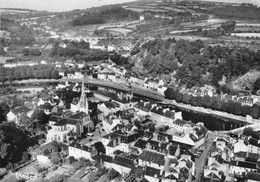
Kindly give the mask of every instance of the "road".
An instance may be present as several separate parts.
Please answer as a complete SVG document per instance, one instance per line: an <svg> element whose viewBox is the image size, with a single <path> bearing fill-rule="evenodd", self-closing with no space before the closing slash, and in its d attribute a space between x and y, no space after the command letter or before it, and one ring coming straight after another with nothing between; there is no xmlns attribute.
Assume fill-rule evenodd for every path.
<svg viewBox="0 0 260 182"><path fill-rule="evenodd" d="M199 158L196 158L195 160L196 176L195 182L200 182L203 180L201 180L205 164L205 161L208 156L208 153L213 142L216 137L215 133L209 132L208 137L208 139L206 140L204 149L202 153Z"/></svg>

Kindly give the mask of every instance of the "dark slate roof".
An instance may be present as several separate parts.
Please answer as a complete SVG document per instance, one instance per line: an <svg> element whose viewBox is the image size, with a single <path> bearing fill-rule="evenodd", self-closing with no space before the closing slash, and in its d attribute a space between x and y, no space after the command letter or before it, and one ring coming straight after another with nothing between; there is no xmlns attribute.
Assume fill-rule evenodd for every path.
<svg viewBox="0 0 260 182"><path fill-rule="evenodd" d="M260 181L260 173L252 172L247 172L246 175L246 179L255 180L256 181Z"/></svg>
<svg viewBox="0 0 260 182"><path fill-rule="evenodd" d="M144 133L144 137L149 138L153 138L153 132L149 132L147 131L145 132Z"/></svg>
<svg viewBox="0 0 260 182"><path fill-rule="evenodd" d="M79 113L72 115L67 118L62 117L60 116L52 115L50 119L48 120L50 121L57 122L53 125L57 126L60 126L68 124L75 125L76 125L79 120L80 119L81 119L87 116L88 115L83 112L79 112Z"/></svg>
<svg viewBox="0 0 260 182"><path fill-rule="evenodd" d="M142 101L138 102L134 107L140 109L142 109L144 106L144 102Z"/></svg>
<svg viewBox="0 0 260 182"><path fill-rule="evenodd" d="M175 113L171 111L167 110L166 112L165 110L165 117L167 117L173 119L175 118Z"/></svg>
<svg viewBox="0 0 260 182"><path fill-rule="evenodd" d="M68 124L72 125L76 125L78 121L77 119L68 118L64 118L60 120L53 125L58 126L62 126Z"/></svg>
<svg viewBox="0 0 260 182"><path fill-rule="evenodd" d="M164 113L163 108L155 106L155 107L152 108L151 111L152 112L157 114L160 115L164 116Z"/></svg>
<svg viewBox="0 0 260 182"><path fill-rule="evenodd" d="M31 111L31 109L25 106L21 106L21 107L15 109L11 111L14 115L17 115L22 113L26 113L30 111Z"/></svg>
<svg viewBox="0 0 260 182"><path fill-rule="evenodd" d="M220 178L215 174L212 172L210 173L206 176L204 178L204 182L221 182L222 181L221 178Z"/></svg>
<svg viewBox="0 0 260 182"><path fill-rule="evenodd" d="M173 180L177 181L179 179L177 177L172 174L169 175L164 178Z"/></svg>
<svg viewBox="0 0 260 182"><path fill-rule="evenodd" d="M236 166L237 166L245 168L256 169L257 167L256 163L254 162L239 161L231 161L231 165Z"/></svg>
<svg viewBox="0 0 260 182"><path fill-rule="evenodd" d="M159 178L160 176L160 170L158 169L147 166L145 170L145 175L152 177L154 177Z"/></svg>
<svg viewBox="0 0 260 182"><path fill-rule="evenodd" d="M87 114L83 112L78 112L80 113L77 113L68 117L68 118L77 119L81 119L87 116Z"/></svg>
<svg viewBox="0 0 260 182"><path fill-rule="evenodd" d="M148 103L143 107L142 111L143 110L147 112L151 110L152 106L152 104Z"/></svg>
<svg viewBox="0 0 260 182"><path fill-rule="evenodd" d="M107 108L116 108L120 106L118 103L109 101L105 101L104 103Z"/></svg>
<svg viewBox="0 0 260 182"><path fill-rule="evenodd" d="M91 152L92 150L93 149L89 147L78 143L72 143L68 146L73 147L84 151Z"/></svg>
<svg viewBox="0 0 260 182"><path fill-rule="evenodd" d="M165 161L164 159L164 155L162 154L160 154L158 153L145 150L140 154L139 158L142 160L151 162L155 163L159 165L164 165Z"/></svg>
<svg viewBox="0 0 260 182"><path fill-rule="evenodd" d="M175 122L176 124L181 125L187 124L189 122L179 119L178 118Z"/></svg>
<svg viewBox="0 0 260 182"><path fill-rule="evenodd" d="M141 148L141 149L145 149L146 147L147 141L140 139L134 144L134 147Z"/></svg>
<svg viewBox="0 0 260 182"><path fill-rule="evenodd" d="M252 145L260 148L260 141L259 143L260 140L254 139L255 138L251 138L247 141L250 142L248 143Z"/></svg>
<svg viewBox="0 0 260 182"><path fill-rule="evenodd" d="M251 153L243 152L241 151L233 154L237 157L238 157L246 159L247 162L247 160L250 161L255 161L255 162L259 159L260 155L259 154Z"/></svg>
<svg viewBox="0 0 260 182"><path fill-rule="evenodd" d="M45 104L38 106L38 108L43 110L47 110L51 111L53 107L51 104L46 102Z"/></svg>
<svg viewBox="0 0 260 182"><path fill-rule="evenodd" d="M144 171L143 167L139 166L135 168L132 168L128 175L124 178L124 181L127 182L136 182L136 178L137 178L141 179L143 176Z"/></svg>
<svg viewBox="0 0 260 182"><path fill-rule="evenodd" d="M132 133L134 134L129 134L125 136L122 136L121 138L123 143L127 143L127 144L131 143L135 141L139 138L141 137L140 133Z"/></svg>
<svg viewBox="0 0 260 182"><path fill-rule="evenodd" d="M49 120L49 121L58 122L60 120L62 120L62 117L54 115L52 115Z"/></svg>
<svg viewBox="0 0 260 182"><path fill-rule="evenodd" d="M134 161L128 158L121 156L115 156L112 161L112 163L122 166L129 168L133 168L134 166Z"/></svg>
<svg viewBox="0 0 260 182"><path fill-rule="evenodd" d="M102 162L100 161L105 162L112 163L113 157L106 155L102 153L101 155L96 155L92 157L92 159L97 161Z"/></svg>

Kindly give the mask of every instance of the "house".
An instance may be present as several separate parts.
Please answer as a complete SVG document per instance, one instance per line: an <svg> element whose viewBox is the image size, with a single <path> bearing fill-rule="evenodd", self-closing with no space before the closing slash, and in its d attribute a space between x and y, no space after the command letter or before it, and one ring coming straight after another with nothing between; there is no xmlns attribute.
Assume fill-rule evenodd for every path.
<svg viewBox="0 0 260 182"><path fill-rule="evenodd" d="M143 102L142 100L140 101L135 105L134 104L134 108L137 110L137 114L140 115L145 116L150 114L150 110L156 105L154 105L148 102Z"/></svg>
<svg viewBox="0 0 260 182"><path fill-rule="evenodd" d="M76 159L84 158L86 159L93 160L92 157L93 156L97 155L97 151L96 151L95 147L90 147L82 144L76 143L71 143L68 148L68 155L71 156L72 156Z"/></svg>
<svg viewBox="0 0 260 182"><path fill-rule="evenodd" d="M146 80L138 78L131 76L130 75L129 82L135 85L139 85L143 86L145 81Z"/></svg>
<svg viewBox="0 0 260 182"><path fill-rule="evenodd" d="M90 120L89 116L85 113L83 112L79 112L79 113L72 115L68 117L64 117L60 116L52 115L49 121L49 126L52 128L48 131L47 136L47 141L53 141L53 140L61 142L68 141L72 138L75 137L79 137L84 133L91 131L94 127L94 123Z"/></svg>
<svg viewBox="0 0 260 182"><path fill-rule="evenodd" d="M49 115L51 113L54 106L47 102L43 104L38 106L37 108L40 110L43 110L46 115Z"/></svg>
<svg viewBox="0 0 260 182"><path fill-rule="evenodd" d="M160 180L161 174L161 170L159 169L148 166L145 168L145 170L144 177L150 182L159 182Z"/></svg>
<svg viewBox="0 0 260 182"><path fill-rule="evenodd" d="M19 124L20 116L24 113L29 117L31 117L34 110L29 108L25 106L22 106L17 108L13 110L12 110L8 113L6 117L7 117L7 121L10 122L16 122L14 123Z"/></svg>
<svg viewBox="0 0 260 182"><path fill-rule="evenodd" d="M164 109L161 107L154 106L150 111L151 119L158 125L168 125L169 127L173 127L174 125L174 121L177 119L182 119L181 112L174 113L176 112L172 111L168 110L170 109Z"/></svg>
<svg viewBox="0 0 260 182"><path fill-rule="evenodd" d="M97 107L103 114L104 112L104 116L106 116L110 113L114 113L118 111L120 106L117 102L111 101L104 101L104 102L100 104L99 103Z"/></svg>
<svg viewBox="0 0 260 182"><path fill-rule="evenodd" d="M162 95L164 95L164 93L167 89L168 88L168 84L166 83L163 85L159 85L157 90L159 94L160 93Z"/></svg>
<svg viewBox="0 0 260 182"><path fill-rule="evenodd" d="M106 149L106 154L111 156L115 154L113 153L118 150L124 152L124 153L128 153L131 151L131 147L137 139L141 136L140 132L134 130L135 127L130 125L124 125L120 124L120 125L115 126L115 129L119 129L102 137L102 142Z"/></svg>
<svg viewBox="0 0 260 182"><path fill-rule="evenodd" d="M93 159L99 161L101 165L102 165L107 168L112 168L119 172L122 176L125 176L130 173L130 171L134 168L137 163L136 160L137 160L137 156L131 155L126 156L122 155L109 156L110 155L100 154L102 155L97 155L93 157Z"/></svg>
<svg viewBox="0 0 260 182"><path fill-rule="evenodd" d="M256 162L242 161L231 161L230 164L230 170L229 172L235 176L241 176L241 177L247 172L257 172L257 164Z"/></svg>
<svg viewBox="0 0 260 182"><path fill-rule="evenodd" d="M84 77L84 76L80 71L76 71L74 74L74 78L77 79L83 79Z"/></svg>
<svg viewBox="0 0 260 182"><path fill-rule="evenodd" d="M165 155L155 152L148 150L150 149L145 149L139 156L138 165L143 166L148 166L159 170L163 170L165 162Z"/></svg>
<svg viewBox="0 0 260 182"><path fill-rule="evenodd" d="M260 173L259 172L255 173L257 172L247 172L245 175L246 181L249 182L259 182L260 178Z"/></svg>
<svg viewBox="0 0 260 182"><path fill-rule="evenodd" d="M161 86L164 85L164 81L163 80L153 79L149 79L147 77L144 83L144 87L148 89L150 89L154 91L157 91L158 88L161 84Z"/></svg>

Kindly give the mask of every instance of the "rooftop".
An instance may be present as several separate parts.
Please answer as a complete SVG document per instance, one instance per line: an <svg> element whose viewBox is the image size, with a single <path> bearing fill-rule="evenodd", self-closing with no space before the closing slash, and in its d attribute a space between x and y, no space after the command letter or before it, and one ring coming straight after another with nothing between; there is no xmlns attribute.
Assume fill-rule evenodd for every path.
<svg viewBox="0 0 260 182"><path fill-rule="evenodd" d="M155 163L159 165L164 165L165 161L164 159L164 155L162 154L158 154L160 153L153 152L146 150L145 150L140 154L139 158L142 160L151 162Z"/></svg>
<svg viewBox="0 0 260 182"><path fill-rule="evenodd" d="M22 113L26 113L32 110L32 109L29 108L25 106L20 106L22 107L19 107L11 111L14 115L17 115Z"/></svg>
<svg viewBox="0 0 260 182"><path fill-rule="evenodd" d="M160 176L160 170L158 169L147 166L145 170L145 175L152 177L159 178Z"/></svg>

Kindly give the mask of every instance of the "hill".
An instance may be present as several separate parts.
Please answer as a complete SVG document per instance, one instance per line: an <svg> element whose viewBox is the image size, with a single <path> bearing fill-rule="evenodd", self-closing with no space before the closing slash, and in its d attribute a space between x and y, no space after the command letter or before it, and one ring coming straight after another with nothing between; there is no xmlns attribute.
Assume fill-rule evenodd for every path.
<svg viewBox="0 0 260 182"><path fill-rule="evenodd" d="M249 5L243 5L241 6L230 6L220 7L216 7L210 10L209 9L209 13L217 16L221 18L228 18L243 19L256 20L260 20L260 8L252 5L248 6Z"/></svg>
<svg viewBox="0 0 260 182"><path fill-rule="evenodd" d="M169 82L176 81L180 84L186 85L187 87L202 86L206 84L214 86L226 92L230 91L229 83L238 77L243 75L251 70L260 70L260 51L256 52L246 47L214 46L214 47L204 44L200 39L193 42L181 39L177 41L173 39L164 40L160 39L145 42L141 47L136 46L132 52L132 56L130 64L132 65L131 72L134 76L157 77L162 77Z"/></svg>
<svg viewBox="0 0 260 182"><path fill-rule="evenodd" d="M109 21L115 20L120 20L124 19L133 20L138 19L138 13L134 12L130 10L127 10L121 7L117 6L110 6L112 7L107 7L100 9L102 10L97 10L93 12L88 12L86 13L82 16L73 20L72 25L75 26L79 26L93 24L100 24L105 23Z"/></svg>

